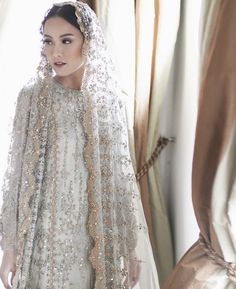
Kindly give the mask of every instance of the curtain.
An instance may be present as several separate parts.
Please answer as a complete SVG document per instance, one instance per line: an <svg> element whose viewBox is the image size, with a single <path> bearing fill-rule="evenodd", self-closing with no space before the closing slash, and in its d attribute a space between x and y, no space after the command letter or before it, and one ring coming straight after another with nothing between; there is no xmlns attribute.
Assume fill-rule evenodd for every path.
<svg viewBox="0 0 236 289"><path fill-rule="evenodd" d="M201 37L200 42L200 52L202 57L201 58L201 65L203 65L204 57L206 53L207 47L208 47L210 38L211 38L213 26L214 21L213 20L217 11L220 0L210 1L206 1L206 0L202 2L201 16L200 21L200 33Z"/></svg>
<svg viewBox="0 0 236 289"><path fill-rule="evenodd" d="M134 127L137 167L139 171L152 154L161 135L159 132L159 125L160 109L162 101L166 94L171 65L173 59L179 23L180 7L180 1L166 1L149 1L149 8L146 1L136 1L136 33L137 37L136 46L136 82L135 105L135 125ZM172 269L173 263L172 239L170 230L169 221L160 185L159 165L157 161L140 180L140 185L144 208L149 225L150 233L160 281L161 285ZM169 133L162 136L170 137ZM148 22L150 23L148 28Z"/></svg>
<svg viewBox="0 0 236 289"><path fill-rule="evenodd" d="M180 6L178 11L179 16L177 40L174 49L174 57L172 63L171 70L168 76L168 80L167 87L161 108L160 117L159 134L175 137L175 142L167 147L160 156L160 173L161 187L167 204L168 212L171 221L171 225L174 243L175 258L176 262L196 239L198 235L198 230L192 207L191 192L191 182L193 151L197 113L198 98L199 92L199 76L200 56L199 49L201 41L201 36L199 30L201 11L201 1L195 1L181 0ZM167 19L173 18L169 17Z"/></svg>
<svg viewBox="0 0 236 289"><path fill-rule="evenodd" d="M236 239L235 228L236 224L235 205L236 201L235 186L235 178L236 156L235 152L236 138L236 100L235 96L236 86L236 63L235 59L236 39L235 35L236 13L236 1L220 0L217 7L212 20L211 36L206 47L202 69L201 84L193 163L192 180L192 194L194 210L200 231L200 238L186 253L177 265L164 289L176 288L213 289L231 289L235 288L236 275L235 271L236 263Z"/></svg>

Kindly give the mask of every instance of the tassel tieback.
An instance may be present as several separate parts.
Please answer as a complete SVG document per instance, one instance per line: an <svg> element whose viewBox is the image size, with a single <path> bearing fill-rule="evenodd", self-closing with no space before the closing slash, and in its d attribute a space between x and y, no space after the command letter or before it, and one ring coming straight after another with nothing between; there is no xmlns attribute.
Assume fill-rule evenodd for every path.
<svg viewBox="0 0 236 289"><path fill-rule="evenodd" d="M151 156L148 161L144 164L139 172L135 175L138 182L144 175L146 175L148 171L151 167L152 167L156 160L159 156L163 149L167 146L169 142L174 142L175 138L172 137L168 138L164 137L160 137L157 142L157 144Z"/></svg>
<svg viewBox="0 0 236 289"><path fill-rule="evenodd" d="M199 240L200 245L202 246L203 250L206 254L213 262L217 264L223 268L227 271L227 275L230 280L235 284L236 284L236 263L232 262L229 262L225 261L223 257L221 256L212 248L210 243L206 240L204 238L202 235L200 235Z"/></svg>

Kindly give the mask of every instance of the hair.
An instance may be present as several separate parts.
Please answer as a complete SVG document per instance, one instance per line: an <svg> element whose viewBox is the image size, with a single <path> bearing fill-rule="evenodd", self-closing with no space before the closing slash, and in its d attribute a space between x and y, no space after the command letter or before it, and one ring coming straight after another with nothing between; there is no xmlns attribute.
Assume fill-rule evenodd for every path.
<svg viewBox="0 0 236 289"><path fill-rule="evenodd" d="M47 11L46 15L42 21L40 31L42 35L43 33L44 26L47 20L54 17L61 17L79 30L81 31L80 27L77 21L77 17L75 13L75 7L71 5L58 6L54 5L53 6L53 7Z"/></svg>

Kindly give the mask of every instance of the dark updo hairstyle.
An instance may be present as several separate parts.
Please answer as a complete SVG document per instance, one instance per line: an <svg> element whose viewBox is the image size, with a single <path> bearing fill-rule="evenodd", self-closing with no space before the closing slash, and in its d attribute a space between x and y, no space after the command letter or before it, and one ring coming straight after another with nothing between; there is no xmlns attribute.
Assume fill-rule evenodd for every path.
<svg viewBox="0 0 236 289"><path fill-rule="evenodd" d="M40 30L41 34L43 34L43 31L45 23L48 19L55 17L60 17L62 18L81 31L80 27L77 21L77 17L75 14L75 7L71 5L58 6L54 5L53 6L47 13L43 21L42 22Z"/></svg>

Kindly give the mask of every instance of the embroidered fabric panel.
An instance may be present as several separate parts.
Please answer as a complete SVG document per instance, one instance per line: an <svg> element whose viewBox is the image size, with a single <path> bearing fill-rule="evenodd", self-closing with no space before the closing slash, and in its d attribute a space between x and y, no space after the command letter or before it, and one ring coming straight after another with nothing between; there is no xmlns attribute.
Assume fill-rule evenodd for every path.
<svg viewBox="0 0 236 289"><path fill-rule="evenodd" d="M88 215L88 204L86 188L87 178L87 170L84 165L83 150L85 139L81 121L83 106L83 96L76 91L66 89L62 87L54 81L50 96L51 98L51 111L49 119L48 134L48 140L45 159L46 159L43 187L40 198L33 251L32 260L27 288L73 289L77 289L79 283L82 289L87 289L92 288L93 278L93 273L88 257L92 244L86 227Z"/></svg>
<svg viewBox="0 0 236 289"><path fill-rule="evenodd" d="M27 89L22 89L19 94L16 107L12 133L11 142L8 158L8 168L5 174L4 179L2 190L3 196L3 203L1 211L0 226L0 233L2 238L1 243L1 247L3 250L7 250L11 249L16 250L17 248L17 213L18 193L20 189L21 182L22 162L27 139L27 134L29 117L30 111L31 95Z"/></svg>

